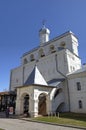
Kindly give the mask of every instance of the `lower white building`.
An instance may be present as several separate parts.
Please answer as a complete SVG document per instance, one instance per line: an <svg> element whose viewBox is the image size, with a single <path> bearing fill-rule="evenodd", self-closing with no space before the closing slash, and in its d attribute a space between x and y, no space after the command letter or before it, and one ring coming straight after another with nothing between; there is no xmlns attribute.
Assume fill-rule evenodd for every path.
<svg viewBox="0 0 86 130"><path fill-rule="evenodd" d="M70 110L71 112L82 113L86 113L86 66L85 64L82 68L76 71L71 74L68 74L68 83L69 87L70 101Z"/></svg>
<svg viewBox="0 0 86 130"><path fill-rule="evenodd" d="M82 68L81 64L81 60L78 54L78 41L75 35L70 31L67 32L57 37L50 40L49 39L50 30L44 27L39 31L40 43L40 45L36 48L30 51L25 53L21 58L21 64L20 66L16 68L11 70L10 81L10 91L15 91L17 92L16 105L16 114L19 114L28 113L32 116L45 115L51 114L53 113L54 114L58 112L73 112L86 113L86 83L86 67Z"/></svg>

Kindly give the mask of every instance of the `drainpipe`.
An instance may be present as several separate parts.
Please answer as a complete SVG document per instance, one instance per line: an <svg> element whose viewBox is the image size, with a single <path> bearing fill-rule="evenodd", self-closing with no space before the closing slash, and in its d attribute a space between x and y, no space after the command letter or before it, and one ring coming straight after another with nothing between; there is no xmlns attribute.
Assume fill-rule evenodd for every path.
<svg viewBox="0 0 86 130"><path fill-rule="evenodd" d="M24 74L25 66L23 66L22 78L22 85L24 85Z"/></svg>
<svg viewBox="0 0 86 130"><path fill-rule="evenodd" d="M67 76L66 76L60 71L59 71L58 67L57 54L55 56L56 67L56 71L66 79L67 83L68 94L68 98L69 108L69 113L70 111L70 97L68 84L68 80Z"/></svg>

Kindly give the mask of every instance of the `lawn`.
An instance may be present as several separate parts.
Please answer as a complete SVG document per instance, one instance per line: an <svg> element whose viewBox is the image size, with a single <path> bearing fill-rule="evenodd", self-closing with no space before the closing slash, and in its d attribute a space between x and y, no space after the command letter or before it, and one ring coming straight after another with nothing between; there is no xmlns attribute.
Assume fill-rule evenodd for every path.
<svg viewBox="0 0 86 130"><path fill-rule="evenodd" d="M82 127L86 127L86 114L82 114L72 113L60 113L58 118L58 116L46 116L36 117L35 120L40 121L50 122L53 123L62 124L75 126Z"/></svg>

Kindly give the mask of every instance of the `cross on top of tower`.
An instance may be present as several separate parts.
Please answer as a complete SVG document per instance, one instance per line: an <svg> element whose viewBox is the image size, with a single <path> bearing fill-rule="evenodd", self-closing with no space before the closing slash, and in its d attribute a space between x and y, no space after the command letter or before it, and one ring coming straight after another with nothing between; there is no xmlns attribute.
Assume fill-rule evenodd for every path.
<svg viewBox="0 0 86 130"><path fill-rule="evenodd" d="M43 20L42 23L44 29L45 27L46 20Z"/></svg>

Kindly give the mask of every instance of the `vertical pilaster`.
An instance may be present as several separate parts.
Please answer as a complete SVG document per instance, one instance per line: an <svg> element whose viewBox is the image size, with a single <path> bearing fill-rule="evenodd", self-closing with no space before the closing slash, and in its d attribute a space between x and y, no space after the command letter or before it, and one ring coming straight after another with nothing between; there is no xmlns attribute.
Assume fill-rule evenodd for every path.
<svg viewBox="0 0 86 130"><path fill-rule="evenodd" d="M50 95L48 95L47 98L46 102L47 108L46 107L47 111L46 109L48 116L52 111L52 100L50 100Z"/></svg>

